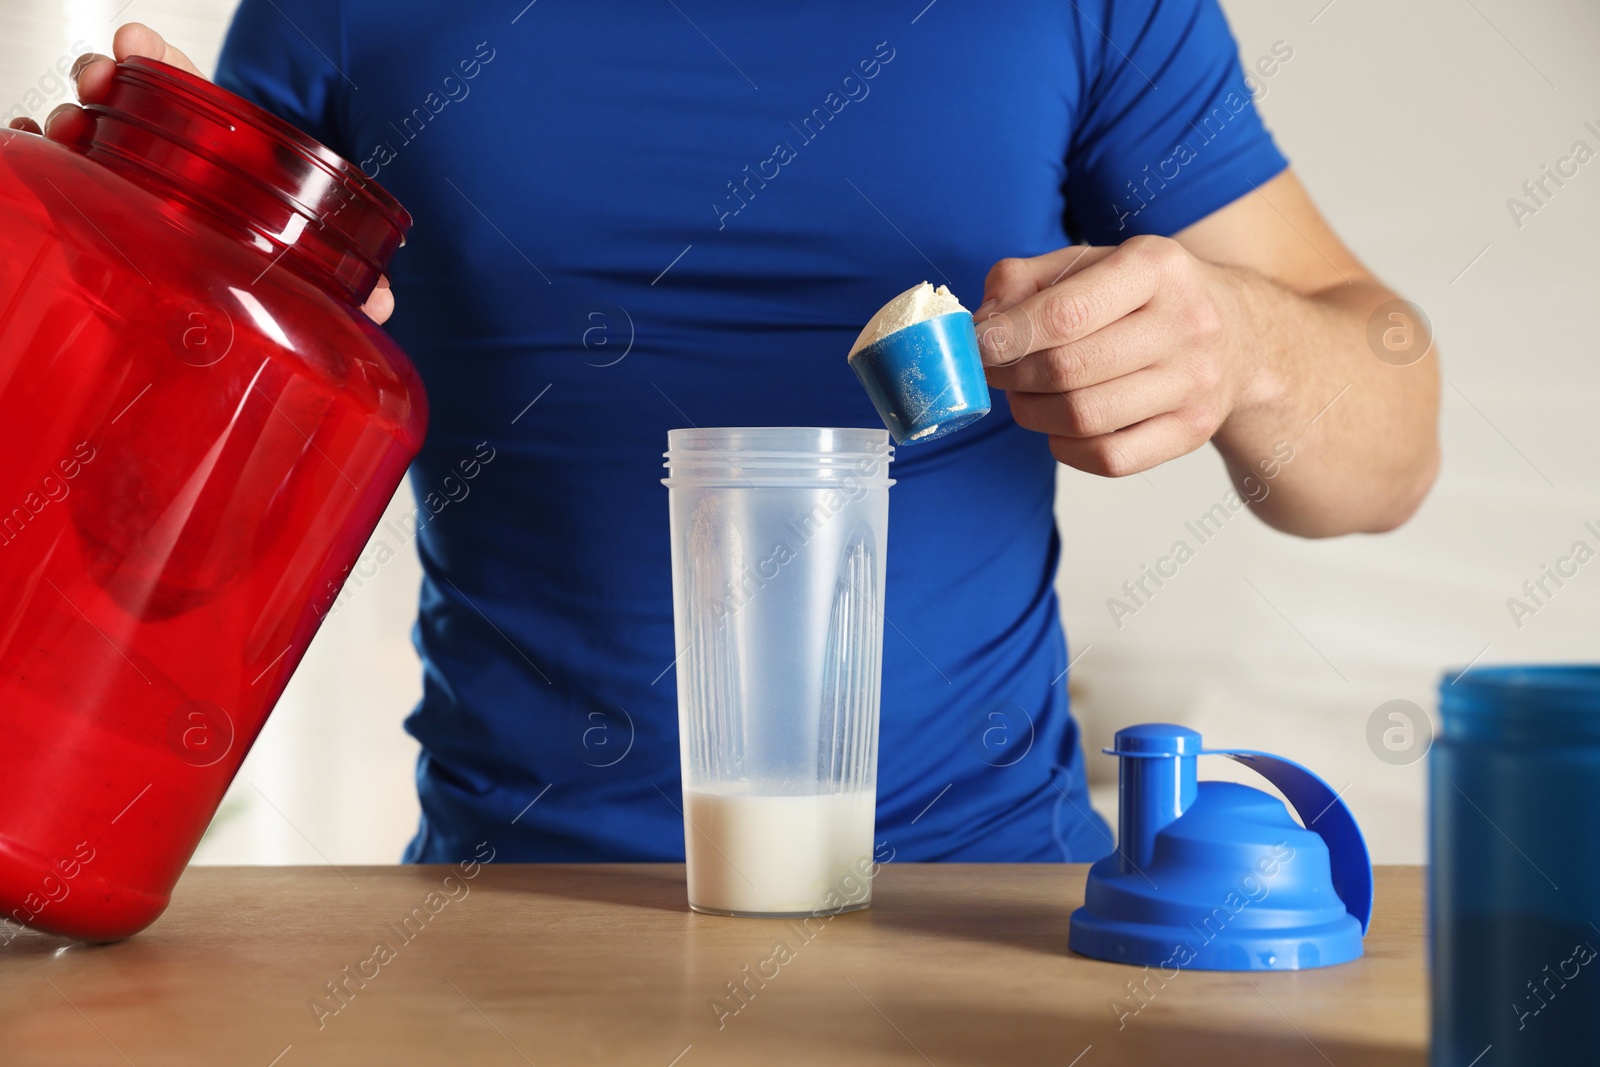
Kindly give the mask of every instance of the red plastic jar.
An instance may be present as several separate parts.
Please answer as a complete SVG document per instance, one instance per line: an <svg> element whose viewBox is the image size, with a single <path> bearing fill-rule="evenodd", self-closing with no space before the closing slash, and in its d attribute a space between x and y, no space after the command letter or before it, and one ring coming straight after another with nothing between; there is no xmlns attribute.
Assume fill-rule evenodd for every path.
<svg viewBox="0 0 1600 1067"><path fill-rule="evenodd" d="M357 168L274 117L199 78L150 60L120 63L104 103L92 106L71 145L0 129L0 744L0 943L15 935L14 922L93 941L126 938L154 920L419 446L428 416L420 380L400 349L359 310L411 222L405 210Z"/></svg>

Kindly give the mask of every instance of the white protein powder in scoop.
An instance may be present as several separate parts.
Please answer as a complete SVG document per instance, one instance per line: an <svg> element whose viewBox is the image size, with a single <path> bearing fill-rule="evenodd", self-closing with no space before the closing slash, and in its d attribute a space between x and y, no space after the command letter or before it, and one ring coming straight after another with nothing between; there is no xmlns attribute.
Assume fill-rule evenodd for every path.
<svg viewBox="0 0 1600 1067"><path fill-rule="evenodd" d="M936 287L925 281L896 297L880 309L864 327L848 354L851 358L860 350L893 333L910 326L942 315L967 310L945 285Z"/></svg>

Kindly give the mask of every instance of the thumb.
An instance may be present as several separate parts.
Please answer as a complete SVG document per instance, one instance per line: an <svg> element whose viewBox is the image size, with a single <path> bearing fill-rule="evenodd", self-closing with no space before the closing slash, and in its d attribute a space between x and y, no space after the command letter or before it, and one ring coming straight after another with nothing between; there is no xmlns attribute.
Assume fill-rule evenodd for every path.
<svg viewBox="0 0 1600 1067"><path fill-rule="evenodd" d="M1115 250L1114 246L1074 245L1035 257L1003 259L996 263L986 278L983 301L974 313L974 318L980 321L1007 309L1100 260Z"/></svg>
<svg viewBox="0 0 1600 1067"><path fill-rule="evenodd" d="M984 301L973 314L983 361L989 366L1005 366L1023 358L1033 350L1034 331L1031 317L1024 313L1010 313L1012 309L1040 292L1103 259L1116 249L1112 246L1075 245L1036 257L1004 259L995 264L986 279Z"/></svg>
<svg viewBox="0 0 1600 1067"><path fill-rule="evenodd" d="M199 70L183 52L171 46L155 31L140 23L128 23L117 29L113 42L113 58L99 54L87 53L79 57L72 70L79 100L86 104L101 102L107 95L115 68L113 64L135 56L155 59L199 76Z"/></svg>
<svg viewBox="0 0 1600 1067"><path fill-rule="evenodd" d="M113 54L118 62L134 56L140 56L156 60L181 69L197 76L203 76L195 64L180 50L167 43L161 35L149 27L137 22L124 24L117 30L113 40Z"/></svg>

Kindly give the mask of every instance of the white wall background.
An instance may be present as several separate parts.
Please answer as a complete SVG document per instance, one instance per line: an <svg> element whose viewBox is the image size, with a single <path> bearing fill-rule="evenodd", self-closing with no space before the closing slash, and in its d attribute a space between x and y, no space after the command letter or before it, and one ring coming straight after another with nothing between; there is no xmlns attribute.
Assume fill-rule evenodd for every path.
<svg viewBox="0 0 1600 1067"><path fill-rule="evenodd" d="M1295 167L1335 227L1370 267L1430 315L1443 356L1443 473L1430 499L1412 523L1390 535L1310 542L1278 535L1250 517L1238 516L1119 631L1104 604L1228 489L1219 459L1208 449L1142 477L1112 482L1064 471L1057 505L1066 544L1061 585L1088 740L1096 749L1126 722L1172 718L1204 731L1210 744L1261 748L1300 758L1345 792L1380 861L1417 863L1423 857L1425 760L1398 767L1378 758L1366 742L1367 721L1379 704L1403 698L1435 713L1434 687L1443 668L1478 662L1600 657L1600 561L1589 565L1518 630L1505 602L1581 537L1600 548L1582 523L1600 519L1600 456L1594 432L1600 395L1596 310L1600 303L1600 159L1588 165L1518 230L1505 201L1582 139L1598 151L1600 122L1600 8L1573 0L1413 0L1403 5L1370 0L1224 0L1247 65L1283 40L1295 53L1265 85L1261 108ZM1091 756L1109 780L1111 759Z"/></svg>
<svg viewBox="0 0 1600 1067"><path fill-rule="evenodd" d="M1600 651L1600 561L1587 566L1518 629L1505 601L1580 538L1600 547L1582 523L1600 520L1600 366L1596 308L1600 303L1600 160L1590 163L1519 229L1505 202L1581 139L1600 151L1600 81L1600 9L1582 0L1288 0L1224 0L1247 65L1283 41L1295 54L1264 82L1261 109L1321 207L1358 255L1430 315L1444 356L1444 473L1421 515L1395 534L1309 543L1273 533L1246 514L1234 518L1135 615L1118 628L1105 604L1228 490L1221 464L1209 449L1139 478L1110 482L1063 470L1057 508L1066 543L1060 590L1077 664L1073 679L1091 753L1122 724L1163 718L1201 728L1211 745L1261 747L1306 761L1343 788L1382 862L1419 862L1424 844L1423 762L1388 763L1368 747L1367 724L1377 706L1399 698L1434 713L1433 687L1445 666L1501 660L1593 659ZM399 725L420 691L408 634L419 573L413 557L394 559L327 623L246 763L195 860L204 863L392 863L415 826L414 746ZM107 52L114 24L135 19L155 26L209 71L233 6L230 0L4 0L0 10L0 108L36 92L41 116L66 97L49 72L77 40ZM1103 812L1112 761L1090 755Z"/></svg>

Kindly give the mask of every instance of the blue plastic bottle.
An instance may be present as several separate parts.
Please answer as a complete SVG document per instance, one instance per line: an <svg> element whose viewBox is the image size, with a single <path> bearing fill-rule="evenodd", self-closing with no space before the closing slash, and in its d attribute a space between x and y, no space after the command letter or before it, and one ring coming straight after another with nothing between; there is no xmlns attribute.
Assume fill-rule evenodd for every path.
<svg viewBox="0 0 1600 1067"><path fill-rule="evenodd" d="M1600 666L1475 668L1440 682L1442 733L1430 752L1431 850L1430 913L1434 1067L1524 1067L1600 1063Z"/></svg>

